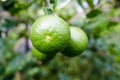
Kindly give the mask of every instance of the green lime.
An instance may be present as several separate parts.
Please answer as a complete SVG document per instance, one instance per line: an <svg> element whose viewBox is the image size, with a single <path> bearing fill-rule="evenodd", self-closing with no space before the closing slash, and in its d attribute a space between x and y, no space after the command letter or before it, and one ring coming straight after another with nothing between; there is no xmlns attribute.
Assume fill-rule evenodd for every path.
<svg viewBox="0 0 120 80"><path fill-rule="evenodd" d="M67 47L62 51L62 55L63 54L69 57L73 57L79 55L87 48L88 44L88 40L87 36L83 30L77 27L70 27L71 35L71 37Z"/></svg>
<svg viewBox="0 0 120 80"><path fill-rule="evenodd" d="M39 51L34 47L32 49L32 53L34 57L38 60L45 62L47 62L53 59L55 55L56 54L44 54Z"/></svg>
<svg viewBox="0 0 120 80"><path fill-rule="evenodd" d="M61 51L66 47L68 42L70 38L70 30L68 25L64 20L57 16L51 15L46 15L48 16L43 16L41 17L37 20L36 20L31 29L30 36L30 38L34 47L41 52L45 54L49 54L56 53Z"/></svg>

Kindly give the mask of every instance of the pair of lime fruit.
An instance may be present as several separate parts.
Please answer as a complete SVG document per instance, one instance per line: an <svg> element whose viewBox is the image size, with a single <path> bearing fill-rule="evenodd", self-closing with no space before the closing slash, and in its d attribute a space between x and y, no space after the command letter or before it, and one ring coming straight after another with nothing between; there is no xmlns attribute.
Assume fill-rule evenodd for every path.
<svg viewBox="0 0 120 80"><path fill-rule="evenodd" d="M47 16L43 16L37 20L36 20L31 29L30 34L30 38L33 45L33 50L32 48L33 54L33 56L37 59L43 61L49 61L55 57L56 53L60 52L64 55L69 57L73 57L78 55L82 53L86 48L88 44L88 40L87 36L84 31L77 27L71 26L73 27L69 27L69 26L64 20L57 16L53 15L45 15Z"/></svg>

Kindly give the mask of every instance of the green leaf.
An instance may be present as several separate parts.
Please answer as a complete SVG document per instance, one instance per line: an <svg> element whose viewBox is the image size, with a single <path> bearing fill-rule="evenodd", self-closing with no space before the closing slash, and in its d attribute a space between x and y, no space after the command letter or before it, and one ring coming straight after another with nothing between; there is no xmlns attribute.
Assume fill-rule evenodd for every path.
<svg viewBox="0 0 120 80"><path fill-rule="evenodd" d="M15 0L8 0L4 1L1 3L4 9L7 10L8 10L14 6ZM1 1L0 0L0 2L1 2Z"/></svg>
<svg viewBox="0 0 120 80"><path fill-rule="evenodd" d="M22 69L25 65L25 61L24 60L23 55L19 55L15 57L10 61L9 61L6 67L5 74L10 74Z"/></svg>
<svg viewBox="0 0 120 80"><path fill-rule="evenodd" d="M90 7L91 8L92 8L93 10L94 6L93 0L86 0L86 1Z"/></svg>
<svg viewBox="0 0 120 80"><path fill-rule="evenodd" d="M33 76L39 73L40 71L41 70L37 67L30 69L27 71L27 75L32 76Z"/></svg>
<svg viewBox="0 0 120 80"><path fill-rule="evenodd" d="M4 72L4 67L0 62L0 74L1 76Z"/></svg>
<svg viewBox="0 0 120 80"><path fill-rule="evenodd" d="M92 18L97 16L103 12L99 9L94 9L88 13L87 16L88 18Z"/></svg>
<svg viewBox="0 0 120 80"><path fill-rule="evenodd" d="M5 31L12 28L16 25L16 22L6 19L3 19L0 23L0 30Z"/></svg>
<svg viewBox="0 0 120 80"><path fill-rule="evenodd" d="M108 24L108 20L102 15L99 15L97 16L92 19L85 25L87 30L88 30L89 33L93 32L92 33L92 35L96 38L97 38L101 36L101 32L105 31L107 28Z"/></svg>
<svg viewBox="0 0 120 80"><path fill-rule="evenodd" d="M7 58L11 57L12 55L10 51L11 50L6 48L8 48L4 40L5 39L0 39L0 62L2 62ZM6 51L6 49L7 49L7 50Z"/></svg>
<svg viewBox="0 0 120 80"><path fill-rule="evenodd" d="M32 60L32 54L28 53L24 54L26 55L18 55L8 62L7 66L6 67L5 74L11 74L15 72L23 69L25 65L28 65L26 64Z"/></svg>
<svg viewBox="0 0 120 80"><path fill-rule="evenodd" d="M84 7L82 3L82 0L77 0L80 6L84 9Z"/></svg>

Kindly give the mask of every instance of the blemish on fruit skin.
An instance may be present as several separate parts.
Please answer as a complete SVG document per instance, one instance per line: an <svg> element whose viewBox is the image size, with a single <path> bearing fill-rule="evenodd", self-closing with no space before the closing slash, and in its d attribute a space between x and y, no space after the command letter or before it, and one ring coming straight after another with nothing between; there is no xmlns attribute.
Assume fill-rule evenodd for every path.
<svg viewBox="0 0 120 80"><path fill-rule="evenodd" d="M50 41L51 37L47 35L45 38L46 41Z"/></svg>

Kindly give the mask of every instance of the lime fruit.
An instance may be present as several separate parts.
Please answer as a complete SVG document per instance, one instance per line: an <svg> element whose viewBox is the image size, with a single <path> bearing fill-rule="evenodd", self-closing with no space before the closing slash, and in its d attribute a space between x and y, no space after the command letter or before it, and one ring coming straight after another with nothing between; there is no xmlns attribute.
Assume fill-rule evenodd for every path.
<svg viewBox="0 0 120 80"><path fill-rule="evenodd" d="M68 25L64 20L57 16L51 15L45 15L47 16L43 16L37 20L36 20L31 29L30 36L30 38L34 47L41 52L45 54L50 54L59 52L64 49L67 45L68 42L70 38L70 30Z"/></svg>
<svg viewBox="0 0 120 80"><path fill-rule="evenodd" d="M62 55L63 54L69 57L73 57L79 55L87 48L88 44L88 40L87 36L83 30L77 27L70 27L71 35L71 37L67 47L62 51Z"/></svg>
<svg viewBox="0 0 120 80"><path fill-rule="evenodd" d="M47 62L53 59L55 55L56 54L44 54L39 51L34 47L32 49L32 53L34 57L38 60L45 62Z"/></svg>

